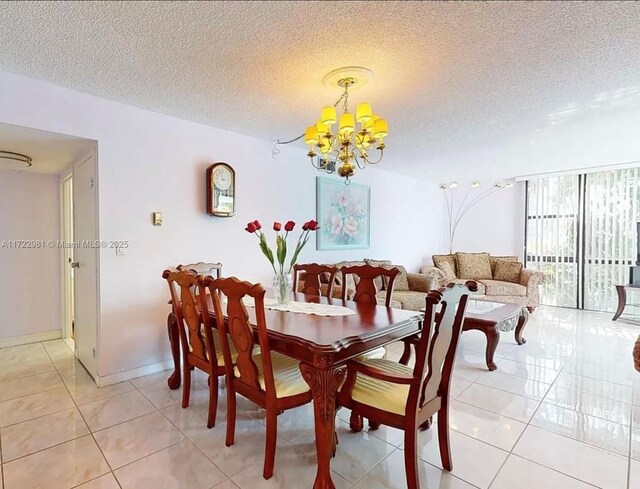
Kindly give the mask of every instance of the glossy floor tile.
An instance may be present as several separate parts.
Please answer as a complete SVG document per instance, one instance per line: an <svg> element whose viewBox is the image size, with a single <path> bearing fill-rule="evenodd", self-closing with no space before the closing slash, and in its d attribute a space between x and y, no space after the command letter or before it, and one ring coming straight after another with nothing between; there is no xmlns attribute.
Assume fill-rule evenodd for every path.
<svg viewBox="0 0 640 489"><path fill-rule="evenodd" d="M313 406L309 405L288 411L278 417L278 440L274 476L268 481L262 478L265 439L264 410L239 396L235 445L225 447L227 391L221 381L216 426L207 429L208 400L207 375L195 370L189 408L181 408L182 389L171 391L166 382L169 370L99 389L63 340L0 349L0 489L126 489L130 488L247 489L311 489L316 473ZM419 434L419 475L422 489L640 489L640 375L632 369L630 352L640 327L610 322L610 315L543 307L532 315L525 331L526 345L516 346L512 333L502 333L495 360L499 370L490 373L484 360L485 337L477 332L463 332L451 381L450 433L454 470L450 473L442 470L437 436L438 416L430 429ZM333 481L338 489L403 489L407 486L404 465L404 432L384 425L372 431L366 422L362 433L348 431L349 410L341 409L337 415L339 446L331 465ZM398 359L403 349L400 343L388 349L388 358Z"/></svg>
<svg viewBox="0 0 640 489"><path fill-rule="evenodd" d="M71 488L108 473L110 469L99 449L91 436L85 436L13 461L3 465L5 489L30 489L34 488L63 489Z"/></svg>
<svg viewBox="0 0 640 489"><path fill-rule="evenodd" d="M179 489L183 488L196 489L208 489L225 480L226 476L190 442L186 440L168 448L164 449L115 471L115 474L123 489L132 489L160 487L164 489Z"/></svg>
<svg viewBox="0 0 640 489"><path fill-rule="evenodd" d="M88 425L92 431L97 431L155 411L155 408L138 390L133 391L83 405L79 406L81 412Z"/></svg>
<svg viewBox="0 0 640 489"><path fill-rule="evenodd" d="M563 489L593 489L593 486L581 481L515 455L510 455L491 486L491 489L512 489L520 487L526 487L526 489L550 489L554 488Z"/></svg>
<svg viewBox="0 0 640 489"><path fill-rule="evenodd" d="M95 439L104 455L112 468L118 468L147 456L157 451L162 450L183 440L185 436L178 430L158 411L144 416L95 432Z"/></svg>
<svg viewBox="0 0 640 489"><path fill-rule="evenodd" d="M2 459L5 463L15 459L64 442L89 434L89 430L77 408L73 408L19 423L0 429L0 435L2 442Z"/></svg>
<svg viewBox="0 0 640 489"><path fill-rule="evenodd" d="M542 402L530 424L534 426L541 428L623 455L629 455L629 441L630 437L629 426L612 422L602 418L589 415Z"/></svg>
<svg viewBox="0 0 640 489"><path fill-rule="evenodd" d="M4 427L41 416L61 411L75 406L71 397L65 387L58 387L53 389L30 395L14 399L0 403L0 427Z"/></svg>
<svg viewBox="0 0 640 489"><path fill-rule="evenodd" d="M545 466L585 482L588 482L604 489L624 488L627 482L628 458L570 438L535 427L529 426L515 447L513 453L529 460Z"/></svg>

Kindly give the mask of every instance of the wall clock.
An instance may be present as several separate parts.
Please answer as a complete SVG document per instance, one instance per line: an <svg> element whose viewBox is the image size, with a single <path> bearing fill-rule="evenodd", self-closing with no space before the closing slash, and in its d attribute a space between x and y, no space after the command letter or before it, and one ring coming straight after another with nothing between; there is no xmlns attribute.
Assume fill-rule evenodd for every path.
<svg viewBox="0 0 640 489"><path fill-rule="evenodd" d="M220 217L232 217L235 213L235 172L231 166L225 163L220 162L212 165L207 169L206 178L207 202L207 214Z"/></svg>

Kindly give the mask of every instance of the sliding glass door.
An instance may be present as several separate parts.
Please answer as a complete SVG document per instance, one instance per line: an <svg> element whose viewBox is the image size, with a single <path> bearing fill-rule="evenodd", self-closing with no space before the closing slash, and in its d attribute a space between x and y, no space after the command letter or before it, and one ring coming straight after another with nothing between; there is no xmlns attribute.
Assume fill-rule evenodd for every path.
<svg viewBox="0 0 640 489"><path fill-rule="evenodd" d="M559 176L536 179L527 182L526 251L526 266L542 271L545 276L541 299L542 304L606 311L615 311L616 299L615 284L627 283L629 266L636 262L636 222L640 220L640 168L627 169L577 175Z"/></svg>
<svg viewBox="0 0 640 489"><path fill-rule="evenodd" d="M527 182L526 267L538 270L544 273L546 278L541 291L541 300L542 304L570 307L576 307L578 288L578 239L579 177L575 175L536 179Z"/></svg>
<svg viewBox="0 0 640 489"><path fill-rule="evenodd" d="M617 300L615 285L628 283L630 266L635 264L636 256L636 224L640 219L639 207L640 197L640 168L595 173L587 175L585 186L584 282L583 305L585 309L608 311L615 311Z"/></svg>

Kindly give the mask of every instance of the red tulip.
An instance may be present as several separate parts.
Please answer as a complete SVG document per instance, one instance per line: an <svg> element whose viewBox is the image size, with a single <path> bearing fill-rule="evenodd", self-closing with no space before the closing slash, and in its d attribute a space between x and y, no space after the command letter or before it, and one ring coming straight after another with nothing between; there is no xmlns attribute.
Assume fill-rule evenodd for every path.
<svg viewBox="0 0 640 489"><path fill-rule="evenodd" d="M261 223L257 220L256 220L251 223L255 226L256 230L260 230L262 227Z"/></svg>
<svg viewBox="0 0 640 489"><path fill-rule="evenodd" d="M288 221L285 225L285 231L289 232L293 230L295 226L295 222L291 221Z"/></svg>
<svg viewBox="0 0 640 489"><path fill-rule="evenodd" d="M318 222L314 220L310 220L307 224L308 230L313 231L315 231L319 229L319 227Z"/></svg>
<svg viewBox="0 0 640 489"><path fill-rule="evenodd" d="M247 232L252 233L256 232L257 229L254 223L252 222L250 222L245 229Z"/></svg>
<svg viewBox="0 0 640 489"><path fill-rule="evenodd" d="M281 223L277 222L274 222L273 227L274 231L278 232L280 231L282 226Z"/></svg>

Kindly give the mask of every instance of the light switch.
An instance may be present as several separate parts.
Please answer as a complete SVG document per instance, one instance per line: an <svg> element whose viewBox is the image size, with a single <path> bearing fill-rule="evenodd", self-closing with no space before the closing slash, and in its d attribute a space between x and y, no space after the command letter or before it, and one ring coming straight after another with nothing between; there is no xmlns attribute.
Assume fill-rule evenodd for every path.
<svg viewBox="0 0 640 489"><path fill-rule="evenodd" d="M162 216L162 212L153 212L152 215L152 221L154 226L162 226L163 217Z"/></svg>

